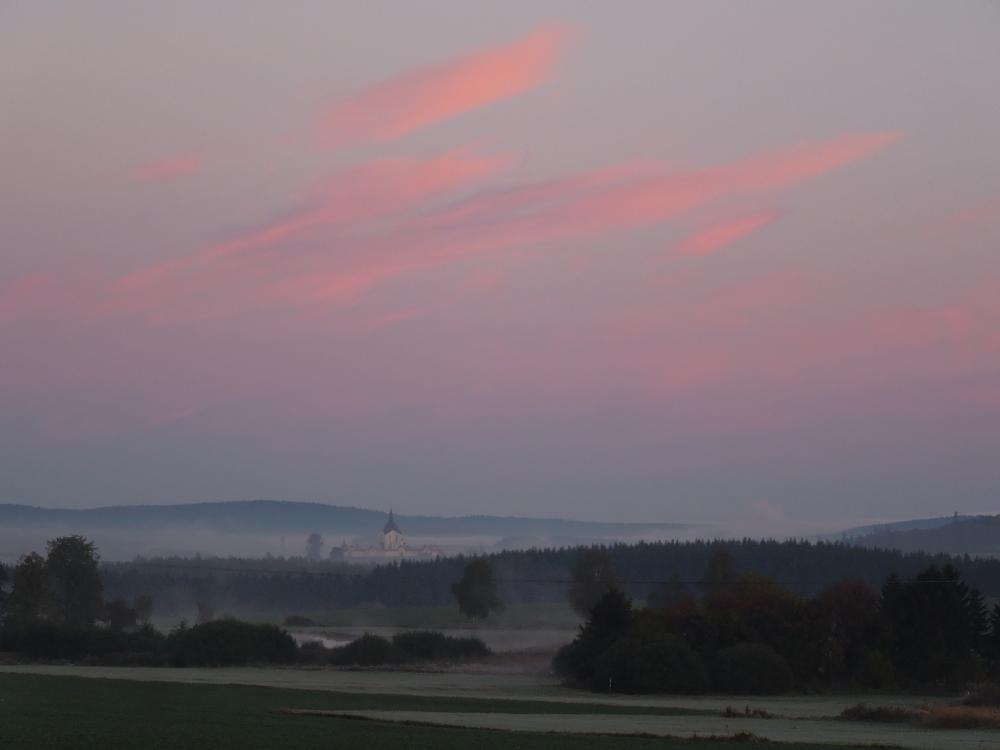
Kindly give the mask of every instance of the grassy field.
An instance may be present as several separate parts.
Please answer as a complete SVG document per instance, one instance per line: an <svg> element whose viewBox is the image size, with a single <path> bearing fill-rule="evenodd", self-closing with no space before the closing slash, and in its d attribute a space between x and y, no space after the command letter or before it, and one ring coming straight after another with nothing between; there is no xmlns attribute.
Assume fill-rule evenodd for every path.
<svg viewBox="0 0 1000 750"><path fill-rule="evenodd" d="M320 692L247 686L158 683L0 673L0 747L7 749L163 750L211 748L215 750L251 750L267 748L404 748L416 750L508 750L515 747L527 750L653 750L739 750L752 747L751 743L616 736L557 734L419 725L335 716L298 716L280 712L284 709L407 711L419 719L421 712L479 715L483 712L500 712L504 715L539 710L539 704L528 702ZM594 704L546 704L545 710L567 714L593 714ZM834 746L810 744L785 744L781 750L817 750ZM597 711L617 712L616 706Z"/></svg>

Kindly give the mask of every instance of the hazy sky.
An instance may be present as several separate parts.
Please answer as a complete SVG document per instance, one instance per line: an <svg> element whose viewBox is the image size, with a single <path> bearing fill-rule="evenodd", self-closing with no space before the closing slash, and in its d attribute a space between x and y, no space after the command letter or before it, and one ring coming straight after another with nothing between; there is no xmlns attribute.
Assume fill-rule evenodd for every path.
<svg viewBox="0 0 1000 750"><path fill-rule="evenodd" d="M419 513L552 515L621 520L828 523L1000 509L1000 5L992 2L388 2L8 2L0 13L0 501L61 506L269 498L333 502Z"/></svg>

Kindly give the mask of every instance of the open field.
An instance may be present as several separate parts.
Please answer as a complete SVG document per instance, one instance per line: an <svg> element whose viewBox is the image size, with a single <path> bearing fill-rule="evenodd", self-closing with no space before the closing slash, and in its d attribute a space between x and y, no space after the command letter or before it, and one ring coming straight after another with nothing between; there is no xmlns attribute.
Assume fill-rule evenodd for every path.
<svg viewBox="0 0 1000 750"><path fill-rule="evenodd" d="M180 703L196 702L189 691L206 690L199 712L216 705L225 714L231 704L259 709L263 725L295 723L290 735L306 742L317 723L329 722L329 732L371 742L373 735L350 734L361 731L375 732L386 741L396 737L392 731L411 731L407 723L439 725L434 731L449 733L478 730L493 738L488 730L612 735L635 734L680 737L750 733L783 743L782 748L819 743L838 747L877 744L925 750L967 750L1000 746L1000 732L987 730L929 730L913 726L847 721L835 718L845 708L860 701L907 705L944 700L940 697L875 695L789 696L750 698L730 696L605 696L570 690L541 675L500 675L484 673L410 672L316 669L185 669L24 665L0 667L0 713L11 709L11 691L34 693L56 715L61 715L55 698L46 697L49 685L54 697L64 690L90 701L94 694L130 693L167 696ZM589 738L605 744L554 744L550 747L644 747L616 742L640 742L635 738ZM774 714L774 719L725 718L727 706L741 711L745 705ZM282 708L326 712L331 715L274 716L269 713ZM518 733L516 743L496 747L536 747ZM82 682L72 676L99 678L82 689ZM445 748L450 740L428 735ZM577 742L577 737L561 737L559 741ZM212 726L224 721L204 718ZM93 705L91 711L113 710ZM75 697L67 705L76 712ZM253 723L244 711L242 721Z"/></svg>
<svg viewBox="0 0 1000 750"><path fill-rule="evenodd" d="M671 740L650 737L556 734L404 724L339 716L291 715L281 709L408 710L420 716L434 708L460 710L463 704L452 700L403 696L351 695L245 686L202 685L98 680L7 673L0 675L0 747L16 750L28 749L119 750L227 749L302 748L328 747L380 749L392 747L413 750L507 750L512 747L527 750L662 750L741 750L753 746L746 742ZM828 750L831 745L783 744L782 750Z"/></svg>

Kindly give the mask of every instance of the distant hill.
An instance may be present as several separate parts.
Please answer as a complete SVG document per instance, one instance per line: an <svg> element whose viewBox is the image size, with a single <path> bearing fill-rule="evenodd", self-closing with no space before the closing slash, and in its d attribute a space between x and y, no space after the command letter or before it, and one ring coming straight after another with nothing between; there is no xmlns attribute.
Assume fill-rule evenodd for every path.
<svg viewBox="0 0 1000 750"><path fill-rule="evenodd" d="M958 515L887 522L849 528L837 534L826 536L831 539L855 539L861 537L866 537L874 534L915 530L934 529L951 523L957 518L961 520L970 518L974 516Z"/></svg>
<svg viewBox="0 0 1000 750"><path fill-rule="evenodd" d="M306 535L317 531L331 544L356 537L371 538L380 532L386 516L384 512L348 506L266 500L185 504L109 506L85 509L60 509L0 503L0 555L7 557L36 547L49 535L80 532L96 540L106 557L121 559L140 554L248 554L284 554L287 535L288 552L297 554ZM561 545L584 542L667 538L686 528L684 524L592 522L563 519L481 515L453 517L396 514L396 519L406 536L440 541L454 550L492 545L499 539L538 540L560 539Z"/></svg>
<svg viewBox="0 0 1000 750"><path fill-rule="evenodd" d="M869 533L853 537L850 541L861 546L900 550L904 552L922 552L961 555L1000 557L1000 515L994 516L966 516L950 517L933 526L899 527L879 528Z"/></svg>

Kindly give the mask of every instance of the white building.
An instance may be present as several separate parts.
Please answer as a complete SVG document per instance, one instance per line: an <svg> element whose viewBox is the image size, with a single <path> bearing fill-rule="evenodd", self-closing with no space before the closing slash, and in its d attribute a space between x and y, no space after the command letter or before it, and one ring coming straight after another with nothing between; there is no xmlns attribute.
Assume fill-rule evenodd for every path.
<svg viewBox="0 0 1000 750"><path fill-rule="evenodd" d="M379 542L375 545L367 547L348 545L346 541L338 548L331 549L330 558L361 564L376 564L388 561L406 559L435 559L441 556L441 550L434 546L408 547L404 536L396 522L391 509L383 528Z"/></svg>

